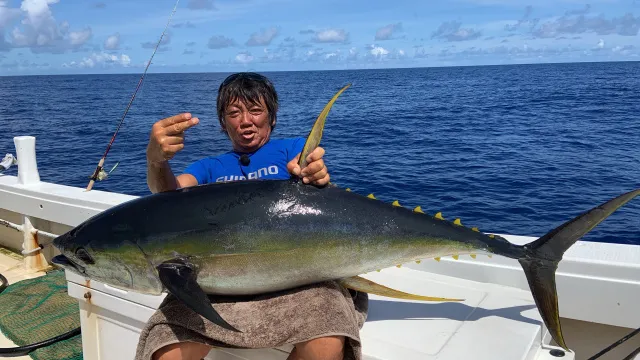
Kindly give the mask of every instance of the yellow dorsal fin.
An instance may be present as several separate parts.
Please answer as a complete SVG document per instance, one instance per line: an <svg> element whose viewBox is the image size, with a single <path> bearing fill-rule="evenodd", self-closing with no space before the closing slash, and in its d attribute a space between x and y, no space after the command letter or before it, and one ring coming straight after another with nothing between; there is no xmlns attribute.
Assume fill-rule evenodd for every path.
<svg viewBox="0 0 640 360"><path fill-rule="evenodd" d="M419 213L423 213L424 215L424 213L420 206L416 206L413 210L413 211Z"/></svg>
<svg viewBox="0 0 640 360"><path fill-rule="evenodd" d="M436 257L433 259L437 261L440 262L441 258L439 257Z"/></svg>
<svg viewBox="0 0 640 360"><path fill-rule="evenodd" d="M474 259L476 259L476 254L470 254L470 257Z"/></svg>
<svg viewBox="0 0 640 360"><path fill-rule="evenodd" d="M461 227L462 223L461 225L461 220L458 218L457 217L454 221L455 226L456 225L460 225Z"/></svg>
<svg viewBox="0 0 640 360"><path fill-rule="evenodd" d="M397 207L401 207L401 206L398 201L399 200L395 200L392 204L392 205Z"/></svg>
<svg viewBox="0 0 640 360"><path fill-rule="evenodd" d="M312 151L320 144L325 124L326 118L331 108L337 99L351 84L348 84L341 88L330 100L325 106L314 122L314 124L305 141L298 163L301 169L305 168L308 165L307 158Z"/></svg>
<svg viewBox="0 0 640 360"><path fill-rule="evenodd" d="M441 212L438 212L434 217L441 220L445 220L444 219Z"/></svg>
<svg viewBox="0 0 640 360"><path fill-rule="evenodd" d="M371 199L376 199L374 195L372 194L374 193L372 193L367 196L367 197Z"/></svg>
<svg viewBox="0 0 640 360"><path fill-rule="evenodd" d="M477 227L473 227L472 230L476 232L479 232L479 229Z"/></svg>
<svg viewBox="0 0 640 360"><path fill-rule="evenodd" d="M453 259L458 260L459 259L459 255L452 255Z"/></svg>

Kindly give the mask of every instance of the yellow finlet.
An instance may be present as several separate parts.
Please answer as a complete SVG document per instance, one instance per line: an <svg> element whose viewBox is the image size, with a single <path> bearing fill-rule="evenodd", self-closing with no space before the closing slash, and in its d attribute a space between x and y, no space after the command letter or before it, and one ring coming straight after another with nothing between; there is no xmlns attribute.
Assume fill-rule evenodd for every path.
<svg viewBox="0 0 640 360"><path fill-rule="evenodd" d="M441 258L439 257L436 257L433 259L437 261L440 262Z"/></svg>
<svg viewBox="0 0 640 360"><path fill-rule="evenodd" d="M349 192L351 192L351 189L349 188L344 189Z"/></svg>
<svg viewBox="0 0 640 360"><path fill-rule="evenodd" d="M453 223L456 225L460 225L461 227L462 223L461 225L461 220L458 218L456 218Z"/></svg>
<svg viewBox="0 0 640 360"><path fill-rule="evenodd" d="M490 254L486 255L490 258L492 258L492 254Z"/></svg>
<svg viewBox="0 0 640 360"><path fill-rule="evenodd" d="M399 264L395 266L398 268L401 268L401 264Z"/></svg>
<svg viewBox="0 0 640 360"><path fill-rule="evenodd" d="M381 272L381 269L378 269L377 272Z"/></svg>
<svg viewBox="0 0 640 360"><path fill-rule="evenodd" d="M374 193L372 193L367 196L367 197L371 199L376 199L374 195L372 194Z"/></svg>
<svg viewBox="0 0 640 360"><path fill-rule="evenodd" d="M421 262L421 260L416 260L416 262L415 260L416 264L420 264Z"/></svg>
<svg viewBox="0 0 640 360"><path fill-rule="evenodd" d="M441 220L445 220L444 219L441 212L438 212L434 217Z"/></svg>
<svg viewBox="0 0 640 360"><path fill-rule="evenodd" d="M476 259L477 255L475 254L470 254L470 257L474 259Z"/></svg>
<svg viewBox="0 0 640 360"><path fill-rule="evenodd" d="M397 207L401 207L401 206L398 201L399 200L395 200L392 204L392 205Z"/></svg>
<svg viewBox="0 0 640 360"><path fill-rule="evenodd" d="M490 238L494 238L495 236L492 234L489 235Z"/></svg>
<svg viewBox="0 0 640 360"><path fill-rule="evenodd" d="M424 214L424 213L420 206L416 206L413 210L415 212Z"/></svg>
<svg viewBox="0 0 640 360"><path fill-rule="evenodd" d="M479 229L477 227L473 227L472 230L476 232L479 232Z"/></svg>
<svg viewBox="0 0 640 360"><path fill-rule="evenodd" d="M452 258L456 260L460 259L459 258L459 255L452 255Z"/></svg>
<svg viewBox="0 0 640 360"><path fill-rule="evenodd" d="M412 294L393 289L358 276L341 279L337 281L344 287L358 291L381 296L400 299L426 301L465 301L462 299L455 299L435 297L424 296Z"/></svg>

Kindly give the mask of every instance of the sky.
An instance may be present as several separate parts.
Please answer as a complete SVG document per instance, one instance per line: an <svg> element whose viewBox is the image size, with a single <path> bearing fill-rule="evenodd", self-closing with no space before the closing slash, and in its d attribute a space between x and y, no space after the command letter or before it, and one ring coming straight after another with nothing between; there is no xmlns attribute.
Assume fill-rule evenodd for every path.
<svg viewBox="0 0 640 360"><path fill-rule="evenodd" d="M206 72L318 70L479 65L560 62L605 61L640 61L640 0L601 0L586 2L575 0L450 0L446 2L423 0L179 0L175 13L149 68L149 72ZM0 0L0 75L107 73L141 73L150 59L176 4L175 0Z"/></svg>

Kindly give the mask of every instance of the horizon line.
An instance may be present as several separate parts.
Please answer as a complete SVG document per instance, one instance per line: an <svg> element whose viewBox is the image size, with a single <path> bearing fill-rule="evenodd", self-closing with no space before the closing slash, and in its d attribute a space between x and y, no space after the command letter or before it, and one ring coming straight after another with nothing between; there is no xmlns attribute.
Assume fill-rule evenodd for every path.
<svg viewBox="0 0 640 360"><path fill-rule="evenodd" d="M333 69L312 69L290 70L272 70L260 71L255 69L240 71L186 71L180 72L170 71L166 72L160 71L152 71L150 65L148 74L219 74L245 72L270 73L314 72L351 71L399 70L414 69L449 68L486 67L513 66L550 65L586 64L612 63L640 63L640 60L607 60L591 61L588 60L584 61L560 61L520 63L493 64L449 65L442 65L420 66L365 68L367 67L355 68ZM142 75L142 72L122 72L100 73L67 73L45 74L22 74L6 75L0 74L0 78L5 77L47 76L79 76L102 75Z"/></svg>

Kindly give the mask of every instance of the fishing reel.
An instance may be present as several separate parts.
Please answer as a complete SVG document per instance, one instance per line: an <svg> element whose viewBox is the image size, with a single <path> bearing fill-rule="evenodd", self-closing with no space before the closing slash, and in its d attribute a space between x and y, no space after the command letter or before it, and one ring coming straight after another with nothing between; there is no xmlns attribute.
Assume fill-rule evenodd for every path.
<svg viewBox="0 0 640 360"><path fill-rule="evenodd" d="M112 168L109 172L106 172L103 167L98 167L94 173L91 176L87 177L91 180L98 181L102 181L108 178L109 175L116 169L119 164L119 162L117 162Z"/></svg>
<svg viewBox="0 0 640 360"><path fill-rule="evenodd" d="M0 162L0 173L7 170L13 165L17 165L17 160L12 154L8 153Z"/></svg>

